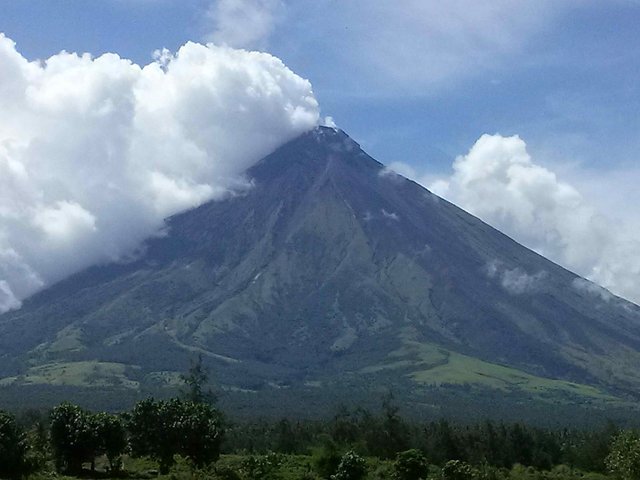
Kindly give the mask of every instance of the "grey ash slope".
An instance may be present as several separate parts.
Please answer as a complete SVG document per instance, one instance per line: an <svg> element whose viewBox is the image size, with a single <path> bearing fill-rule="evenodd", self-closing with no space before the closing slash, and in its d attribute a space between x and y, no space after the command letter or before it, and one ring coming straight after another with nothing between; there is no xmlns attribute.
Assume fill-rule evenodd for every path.
<svg viewBox="0 0 640 480"><path fill-rule="evenodd" d="M413 395L424 385L465 385L551 397L571 395L595 398L633 393L640 385L640 311L635 305L606 295L472 216L408 180L388 172L342 132L320 127L281 147L247 172L255 186L244 194L219 202L212 202L168 220L168 236L148 241L144 255L132 263L91 268L31 298L21 310L0 316L0 384L111 385L134 389L156 382L170 382L195 353L202 353L227 387L264 392L271 385L324 385L352 375L380 383L401 379Z"/></svg>

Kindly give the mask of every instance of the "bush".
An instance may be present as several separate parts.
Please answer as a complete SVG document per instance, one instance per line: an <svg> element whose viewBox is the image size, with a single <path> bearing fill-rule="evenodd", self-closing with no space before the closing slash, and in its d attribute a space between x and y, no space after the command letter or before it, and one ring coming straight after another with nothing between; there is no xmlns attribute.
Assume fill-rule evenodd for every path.
<svg viewBox="0 0 640 480"><path fill-rule="evenodd" d="M338 448L334 441L327 437L320 448L313 453L313 463L315 471L323 478L329 478L337 472L341 460L341 456Z"/></svg>
<svg viewBox="0 0 640 480"><path fill-rule="evenodd" d="M216 480L243 480L239 473L227 466L223 467L216 467L212 477L210 476L208 477Z"/></svg>
<svg viewBox="0 0 640 480"><path fill-rule="evenodd" d="M420 450L413 449L398 453L394 463L393 480L415 480L426 479L429 472L429 463Z"/></svg>
<svg viewBox="0 0 640 480"><path fill-rule="evenodd" d="M612 443L610 453L605 459L605 463L609 471L622 480L636 480L640 479L640 438L635 432L629 431L624 431L616 436Z"/></svg>
<svg viewBox="0 0 640 480"><path fill-rule="evenodd" d="M442 469L442 480L474 480L477 476L477 471L472 466L465 462L458 460L451 460L446 463Z"/></svg>
<svg viewBox="0 0 640 480"><path fill-rule="evenodd" d="M268 480L277 478L277 471L283 462L282 455L271 452L261 456L251 456L244 460L240 468L245 477L250 480Z"/></svg>
<svg viewBox="0 0 640 480"><path fill-rule="evenodd" d="M508 469L502 469L498 467L493 466L486 464L479 465L475 470L475 477L479 480L506 480L510 477Z"/></svg>
<svg viewBox="0 0 640 480"><path fill-rule="evenodd" d="M337 471L334 475L331 475L331 480L360 480L364 478L367 473L367 469L365 460L354 452L350 451L343 455L338 466Z"/></svg>

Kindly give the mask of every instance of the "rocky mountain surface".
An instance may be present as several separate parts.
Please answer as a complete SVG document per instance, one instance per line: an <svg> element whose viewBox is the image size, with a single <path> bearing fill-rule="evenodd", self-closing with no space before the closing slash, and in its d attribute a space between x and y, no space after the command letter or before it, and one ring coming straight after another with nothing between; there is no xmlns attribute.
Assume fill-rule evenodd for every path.
<svg viewBox="0 0 640 480"><path fill-rule="evenodd" d="M174 386L192 358L200 354L213 371L220 389L257 398L281 398L283 390L299 391L302 396L366 397L369 390L391 388L420 405L427 393L442 389L467 393L468 398L493 395L546 402L601 404L629 401L640 388L640 309L532 252L476 218L376 162L342 131L320 127L282 146L247 172L254 185L251 189L170 218L164 235L150 240L134 261L89 268L28 299L22 309L0 316L0 395L31 388L39 392L106 389L132 399L161 386Z"/></svg>

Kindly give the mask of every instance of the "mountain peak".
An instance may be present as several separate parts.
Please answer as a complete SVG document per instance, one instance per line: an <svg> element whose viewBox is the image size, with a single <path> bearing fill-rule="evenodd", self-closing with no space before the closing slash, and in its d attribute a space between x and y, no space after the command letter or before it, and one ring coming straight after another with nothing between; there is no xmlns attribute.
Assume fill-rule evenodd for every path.
<svg viewBox="0 0 640 480"><path fill-rule="evenodd" d="M301 142L312 142L336 151L344 151L348 152L359 151L361 150L360 145L356 142L347 134L342 130L337 128L324 126L318 126L313 129L303 134L299 138Z"/></svg>
<svg viewBox="0 0 640 480"><path fill-rule="evenodd" d="M315 173L319 173L332 166L336 167L341 163L345 162L357 168L358 173L362 174L366 169L377 173L384 166L369 156L361 149L360 145L342 130L335 128L323 126L319 126L304 133L275 150L272 154L265 157L247 172L248 176L255 179L269 181L285 172L303 174L307 177Z"/></svg>
<svg viewBox="0 0 640 480"><path fill-rule="evenodd" d="M312 397L322 390L351 393L388 381L418 403L423 389L447 384L521 394L555 398L581 396L595 400L640 389L640 316L636 310L575 287L576 276L520 245L474 217L410 181L389 174L342 130L319 126L283 145L246 172L255 185L242 194L207 204L171 218L166 236L147 241L145 253L132 263L93 267L29 299L21 310L0 316L0 385L49 380L55 372L74 371L83 382L108 381L94 373L104 371L127 388L157 384L171 372L185 369L194 352L202 353L229 391L266 392L264 402L276 385L294 387Z"/></svg>

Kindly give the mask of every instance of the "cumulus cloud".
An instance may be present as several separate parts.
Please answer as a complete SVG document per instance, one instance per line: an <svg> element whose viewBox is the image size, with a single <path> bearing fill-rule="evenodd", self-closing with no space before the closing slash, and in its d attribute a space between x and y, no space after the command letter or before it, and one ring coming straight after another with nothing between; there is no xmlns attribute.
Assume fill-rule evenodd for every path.
<svg viewBox="0 0 640 480"><path fill-rule="evenodd" d="M207 39L219 44L227 45L238 48L264 48L266 43L274 29L278 20L284 9L284 4L282 0L216 0L210 5L207 15L214 25L214 29Z"/></svg>
<svg viewBox="0 0 640 480"><path fill-rule="evenodd" d="M616 222L600 214L592 204L571 185L558 179L552 171L535 163L527 152L525 141L517 136L483 135L466 154L457 158L453 165L453 173L449 178L437 180L430 185L431 190L476 215L530 248L617 294L636 302L640 302L640 239L635 230L623 222Z"/></svg>
<svg viewBox="0 0 640 480"><path fill-rule="evenodd" d="M26 296L90 264L118 259L134 250L142 240L162 228L165 217L249 186L241 172L283 143L319 123L319 111L310 83L291 72L279 59L267 54L187 42L176 54L166 51L158 52L156 60L143 67L111 53L98 57L63 52L44 61L30 62L19 53L11 40L0 35L0 230L0 312L17 307Z"/></svg>

